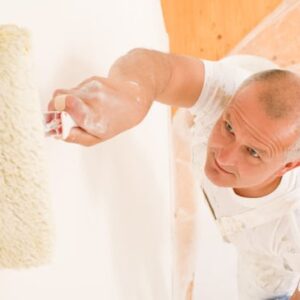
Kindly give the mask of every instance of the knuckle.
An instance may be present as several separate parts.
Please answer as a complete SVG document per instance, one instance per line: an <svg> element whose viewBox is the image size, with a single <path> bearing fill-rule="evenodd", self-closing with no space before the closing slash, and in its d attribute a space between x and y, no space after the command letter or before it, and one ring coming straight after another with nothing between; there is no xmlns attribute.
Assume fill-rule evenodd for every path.
<svg viewBox="0 0 300 300"><path fill-rule="evenodd" d="M101 77L97 76L92 76L91 78L90 76L90 81L92 81L96 80L97 81L101 79Z"/></svg>
<svg viewBox="0 0 300 300"><path fill-rule="evenodd" d="M78 143L77 138L75 134L70 134L65 140L66 142L71 143Z"/></svg>
<svg viewBox="0 0 300 300"><path fill-rule="evenodd" d="M50 111L54 110L54 103L52 99L48 104L48 111Z"/></svg>
<svg viewBox="0 0 300 300"><path fill-rule="evenodd" d="M62 89L58 89L53 92L53 97L55 97L61 94L62 94L63 89L62 91Z"/></svg>

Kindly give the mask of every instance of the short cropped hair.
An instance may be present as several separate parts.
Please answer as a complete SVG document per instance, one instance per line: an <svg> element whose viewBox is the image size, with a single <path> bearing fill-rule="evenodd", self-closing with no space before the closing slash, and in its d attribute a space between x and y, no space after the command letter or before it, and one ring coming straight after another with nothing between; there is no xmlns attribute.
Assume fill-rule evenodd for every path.
<svg viewBox="0 0 300 300"><path fill-rule="evenodd" d="M296 74L290 71L282 69L271 69L254 74L244 81L239 88L239 91L252 84L259 83L263 87L259 96L259 101L261 102L262 106L268 117L272 119L294 118L298 124L296 124L296 129L299 134L299 138L295 142L288 152L286 158L287 161L296 160L300 160L300 77Z"/></svg>

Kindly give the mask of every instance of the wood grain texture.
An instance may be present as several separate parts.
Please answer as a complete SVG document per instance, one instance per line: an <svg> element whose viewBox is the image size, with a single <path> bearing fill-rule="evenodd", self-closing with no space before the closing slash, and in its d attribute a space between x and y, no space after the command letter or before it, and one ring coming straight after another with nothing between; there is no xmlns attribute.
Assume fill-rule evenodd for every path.
<svg viewBox="0 0 300 300"><path fill-rule="evenodd" d="M252 29L267 15L279 5L283 1L279 0L184 0L161 0L166 27L169 35L171 52L176 53L190 55L208 59L219 59L225 55Z"/></svg>

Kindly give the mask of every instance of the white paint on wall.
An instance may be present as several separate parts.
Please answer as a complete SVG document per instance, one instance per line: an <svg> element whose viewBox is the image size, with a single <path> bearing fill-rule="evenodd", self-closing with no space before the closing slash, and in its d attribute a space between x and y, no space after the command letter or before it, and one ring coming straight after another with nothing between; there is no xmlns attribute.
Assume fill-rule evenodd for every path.
<svg viewBox="0 0 300 300"><path fill-rule="evenodd" d="M141 125L104 143L91 148L85 148L47 139L52 200L56 237L53 261L50 265L38 268L18 271L12 270L0 270L0 300L51 300L55 299L90 300L164 300L171 299L171 211L169 187L169 135L168 131L169 109L163 105L155 104ZM35 56L37 84L41 95L41 103L45 108L55 88L70 88L88 77L95 75L105 76L109 67L116 58L134 47L146 47L161 50L167 50L167 36L164 29L160 4L160 0L112 0L108 1L100 0L56 0L48 1L26 0L11 0L1 4L0 16L2 24L11 23L26 27L32 31Z"/></svg>

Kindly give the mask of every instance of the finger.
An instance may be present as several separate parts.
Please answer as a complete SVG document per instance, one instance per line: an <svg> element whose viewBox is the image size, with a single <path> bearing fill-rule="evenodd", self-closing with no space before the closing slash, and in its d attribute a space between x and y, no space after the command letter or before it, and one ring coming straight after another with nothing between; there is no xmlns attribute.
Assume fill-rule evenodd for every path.
<svg viewBox="0 0 300 300"><path fill-rule="evenodd" d="M55 110L54 100L53 102L53 100L57 97L61 95L73 94L74 93L74 89L58 89L53 92L51 101L48 104L48 110Z"/></svg>
<svg viewBox="0 0 300 300"><path fill-rule="evenodd" d="M87 84L88 83L94 81L101 82L102 77L97 76L93 76L91 77L90 77L80 83L76 88L81 88Z"/></svg>
<svg viewBox="0 0 300 300"><path fill-rule="evenodd" d="M75 127L71 129L70 133L66 139L63 140L69 143L73 143L85 146L92 146L101 142L102 140L99 138L87 133L87 132L80 128L76 127Z"/></svg>
<svg viewBox="0 0 300 300"><path fill-rule="evenodd" d="M58 110L67 112L70 116L76 125L84 130L93 134L94 133L90 131L93 124L93 112L90 108L85 102L85 101L80 98L73 95L60 95L55 97L49 107L54 110Z"/></svg>
<svg viewBox="0 0 300 300"><path fill-rule="evenodd" d="M65 95L64 100L64 111L67 112L78 126L84 128L82 129L86 129L85 127L87 118L90 118L92 113L89 108L83 100L75 96L71 95Z"/></svg>
<svg viewBox="0 0 300 300"><path fill-rule="evenodd" d="M48 104L48 111L54 111L55 110L54 99L52 99Z"/></svg>
<svg viewBox="0 0 300 300"><path fill-rule="evenodd" d="M54 91L52 97L53 98L54 98L59 95L64 94L71 94L74 89L58 89Z"/></svg>
<svg viewBox="0 0 300 300"><path fill-rule="evenodd" d="M48 103L48 111L63 111L65 108L65 101L66 103L65 96L67 95L59 95L54 98Z"/></svg>
<svg viewBox="0 0 300 300"><path fill-rule="evenodd" d="M74 109L74 105L76 105L72 103L75 101L79 102L84 103L80 98L74 95L70 94L59 94L51 100L48 105L48 110L55 111L65 111Z"/></svg>
<svg viewBox="0 0 300 300"><path fill-rule="evenodd" d="M79 84L76 88L77 91L79 91L86 87L87 86L92 85L89 87L94 87L100 89L98 88L103 87L115 89L115 85L112 79L104 77L97 76L93 76L85 80Z"/></svg>

